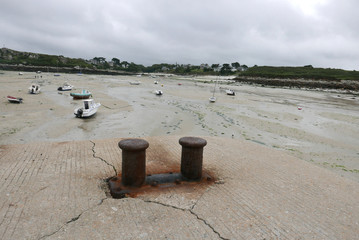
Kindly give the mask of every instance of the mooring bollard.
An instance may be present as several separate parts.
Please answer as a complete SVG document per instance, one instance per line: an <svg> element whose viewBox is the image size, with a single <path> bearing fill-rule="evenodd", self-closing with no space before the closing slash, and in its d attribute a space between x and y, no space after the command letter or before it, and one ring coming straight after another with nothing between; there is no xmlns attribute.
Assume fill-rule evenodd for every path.
<svg viewBox="0 0 359 240"><path fill-rule="evenodd" d="M203 152L203 148L207 143L207 141L201 138L195 137L182 137L179 141L180 145L182 145L181 164L181 172L182 176L190 180L197 180L201 179L202 175Z"/></svg>
<svg viewBox="0 0 359 240"><path fill-rule="evenodd" d="M121 181L124 186L137 187L142 186L145 181L146 173L146 150L149 146L149 144L146 140L140 139L124 139L119 142L118 145L122 150L122 177Z"/></svg>

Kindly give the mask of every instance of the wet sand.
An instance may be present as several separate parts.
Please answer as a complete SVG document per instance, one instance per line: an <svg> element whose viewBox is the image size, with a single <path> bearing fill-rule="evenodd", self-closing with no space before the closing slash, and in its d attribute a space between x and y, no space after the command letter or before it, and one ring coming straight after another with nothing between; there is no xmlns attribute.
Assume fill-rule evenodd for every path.
<svg viewBox="0 0 359 240"><path fill-rule="evenodd" d="M174 76L169 77L129 76L113 76L62 74L57 78L51 73L40 74L9 72L5 71L0 76L1 89L0 114L1 119L0 144L18 144L34 142L50 142L129 137L162 136L166 135L219 136L226 138L242 139L283 151L301 159L331 170L343 176L359 181L359 96L344 93L320 91L312 91L239 85L235 86L224 83L218 85L215 94L217 101L209 104L208 98L212 95L214 84L209 82L215 77L205 77L197 78ZM72 111L81 104L81 100L73 100L69 92L58 92L57 88L66 81L76 87L72 92L88 89L93 93L93 98L102 105L94 117L87 119L76 119ZM27 89L33 81L41 84L42 92L37 95L28 94ZM23 104L11 104L6 100L7 95L24 98ZM235 90L237 96L227 96L224 91L228 87ZM161 89L165 95L156 96L154 90ZM130 81L141 81L141 85L130 85ZM303 108L298 111L298 105ZM158 81L157 86L153 81Z"/></svg>

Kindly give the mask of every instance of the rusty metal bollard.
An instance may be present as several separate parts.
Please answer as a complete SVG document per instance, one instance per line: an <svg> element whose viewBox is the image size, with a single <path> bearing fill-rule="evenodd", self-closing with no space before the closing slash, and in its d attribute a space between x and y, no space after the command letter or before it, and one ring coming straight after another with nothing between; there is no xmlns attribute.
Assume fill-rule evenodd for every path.
<svg viewBox="0 0 359 240"><path fill-rule="evenodd" d="M207 141L201 138L195 137L182 137L179 141L180 145L182 145L181 164L181 172L182 176L190 180L200 180L202 176L203 151L204 146L207 144Z"/></svg>
<svg viewBox="0 0 359 240"><path fill-rule="evenodd" d="M145 181L146 173L146 150L149 146L149 144L146 140L140 139L124 139L119 142L118 145L122 150L122 181L121 181L124 186L137 187L142 186Z"/></svg>

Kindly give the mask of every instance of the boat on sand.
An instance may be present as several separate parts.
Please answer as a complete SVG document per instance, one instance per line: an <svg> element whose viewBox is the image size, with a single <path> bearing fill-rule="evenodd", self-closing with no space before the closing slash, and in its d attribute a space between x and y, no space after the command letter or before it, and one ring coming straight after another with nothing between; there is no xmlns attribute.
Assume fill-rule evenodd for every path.
<svg viewBox="0 0 359 240"><path fill-rule="evenodd" d="M12 103L22 103L23 98L19 98L10 96L7 96L8 101Z"/></svg>
<svg viewBox="0 0 359 240"><path fill-rule="evenodd" d="M210 102L213 103L216 101L215 92L217 82L216 80L215 85L213 90L213 94L209 99Z"/></svg>
<svg viewBox="0 0 359 240"><path fill-rule="evenodd" d="M86 99L90 98L91 95L92 97L92 93L89 91L84 89L79 93L70 93L70 96L74 97L72 98L75 99Z"/></svg>
<svg viewBox="0 0 359 240"><path fill-rule="evenodd" d="M101 105L100 103L95 103L94 99L86 99L88 100L83 100L83 106L79 107L74 110L74 115L79 118L87 118L92 116L96 113L98 109Z"/></svg>
<svg viewBox="0 0 359 240"><path fill-rule="evenodd" d="M130 81L130 85L140 85L141 82L139 81Z"/></svg>
<svg viewBox="0 0 359 240"><path fill-rule="evenodd" d="M58 87L58 91L68 91L72 90L73 86L69 84L66 82L63 84L63 86Z"/></svg>
<svg viewBox="0 0 359 240"><path fill-rule="evenodd" d="M234 90L228 89L226 91L227 96L228 95L236 96L235 95L235 94Z"/></svg>
<svg viewBox="0 0 359 240"><path fill-rule="evenodd" d="M162 95L163 95L163 91L161 90L157 90L156 89L155 94L159 96Z"/></svg>
<svg viewBox="0 0 359 240"><path fill-rule="evenodd" d="M32 94L39 94L41 90L40 86L37 84L32 84L29 88L29 93Z"/></svg>

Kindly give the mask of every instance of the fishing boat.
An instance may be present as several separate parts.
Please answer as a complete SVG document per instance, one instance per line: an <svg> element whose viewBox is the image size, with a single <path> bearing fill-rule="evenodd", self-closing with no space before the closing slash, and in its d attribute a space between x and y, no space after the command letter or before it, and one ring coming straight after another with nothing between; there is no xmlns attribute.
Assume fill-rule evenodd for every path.
<svg viewBox="0 0 359 240"><path fill-rule="evenodd" d="M62 85L64 86L58 87L58 91L68 91L72 90L73 86L71 85L66 82Z"/></svg>
<svg viewBox="0 0 359 240"><path fill-rule="evenodd" d="M29 88L29 93L32 94L39 94L41 90L40 86L37 84L32 84Z"/></svg>
<svg viewBox="0 0 359 240"><path fill-rule="evenodd" d="M7 96L8 101L12 103L22 103L23 98L19 98L10 96Z"/></svg>
<svg viewBox="0 0 359 240"><path fill-rule="evenodd" d="M92 116L96 113L98 109L101 105L100 103L95 103L94 99L86 99L88 100L83 100L83 106L79 107L74 110L74 115L79 118L87 118Z"/></svg>
<svg viewBox="0 0 359 240"><path fill-rule="evenodd" d="M86 99L90 98L91 95L92 97L92 93L87 90L84 90L83 88L82 92L78 93L70 93L70 96L74 97L72 98L75 99Z"/></svg>
<svg viewBox="0 0 359 240"><path fill-rule="evenodd" d="M236 96L235 95L235 94L234 90L228 89L226 91L227 96L228 95Z"/></svg>

